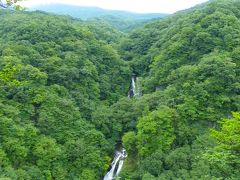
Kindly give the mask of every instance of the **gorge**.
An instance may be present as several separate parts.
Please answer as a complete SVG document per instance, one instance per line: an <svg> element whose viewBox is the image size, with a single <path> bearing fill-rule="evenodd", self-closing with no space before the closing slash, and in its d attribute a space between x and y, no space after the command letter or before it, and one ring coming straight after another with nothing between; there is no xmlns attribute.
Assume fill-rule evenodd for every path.
<svg viewBox="0 0 240 180"><path fill-rule="evenodd" d="M58 180L73 179L91 180L109 179L154 180L162 179L167 180L229 179L236 180L240 177L239 131L240 127L240 30L240 0L211 0L206 3L159 19L153 19L143 24L132 27L126 33L112 26L110 22L120 23L114 19L94 19L87 21L62 15L51 14L39 11L33 12L0 9L0 175L0 179ZM121 28L127 25L123 18ZM117 149L116 145L121 142L122 147Z"/></svg>

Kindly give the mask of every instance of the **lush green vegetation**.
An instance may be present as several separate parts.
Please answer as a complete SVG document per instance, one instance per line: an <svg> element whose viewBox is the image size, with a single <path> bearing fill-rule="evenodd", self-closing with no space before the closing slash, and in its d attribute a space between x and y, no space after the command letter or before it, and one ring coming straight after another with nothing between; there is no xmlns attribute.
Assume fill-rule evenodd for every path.
<svg viewBox="0 0 240 180"><path fill-rule="evenodd" d="M122 42L120 50L124 59L129 61L134 73L143 77L143 90L145 95L132 102L134 107L144 104L140 113L135 118L136 129L130 129L123 137L123 143L131 155L126 164L130 164L131 168L126 165L125 176L131 179L236 179L240 178L239 139L239 114L231 114L240 110L239 72L240 38L239 30L240 26L240 1L224 0L218 0L174 15L159 21L152 22L144 27L131 33L127 39ZM209 128L217 129L209 132ZM223 123L218 122L224 117Z"/></svg>
<svg viewBox="0 0 240 180"><path fill-rule="evenodd" d="M89 28L80 21L74 21L68 18L48 15L41 13L29 13L1 11L0 31L2 35L0 39L0 50L1 54L0 61L0 84L1 88L0 105L1 128L0 132L0 171L1 177L8 177L14 179L63 179L94 179L103 176L108 167L110 159L107 155L112 153L113 146L109 144L103 134L95 128L91 122L92 115L99 104L111 104L127 93L129 82L130 71L128 66L113 48L103 40L98 40Z"/></svg>
<svg viewBox="0 0 240 180"><path fill-rule="evenodd" d="M24 12L0 11L0 168L0 178L25 179L101 179L108 169L115 144L121 140L128 153L121 176L124 179L166 180L175 179L189 180L208 179L218 180L225 179L237 180L240 176L240 66L240 0L214 0L206 4L181 12L160 20L156 20L126 35L103 21L100 26L93 20L86 22L63 16L50 15L38 12ZM131 98L126 98L132 74L136 74L144 96Z"/></svg>

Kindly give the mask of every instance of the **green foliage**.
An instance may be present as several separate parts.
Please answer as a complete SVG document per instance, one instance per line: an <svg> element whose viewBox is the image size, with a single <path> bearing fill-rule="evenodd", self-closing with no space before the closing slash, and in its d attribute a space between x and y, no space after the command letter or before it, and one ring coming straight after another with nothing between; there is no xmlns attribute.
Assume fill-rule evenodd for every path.
<svg viewBox="0 0 240 180"><path fill-rule="evenodd" d="M131 156L135 154L137 152L136 145L137 145L136 141L136 139L137 141L135 132L129 132L125 133L122 139L123 146L125 147L127 151Z"/></svg>
<svg viewBox="0 0 240 180"><path fill-rule="evenodd" d="M126 36L115 30L104 21L100 26L93 20L85 22L64 16L49 15L41 12L28 12L0 11L0 100L0 179L100 179L108 169L115 144L122 142L128 153L121 176L125 179L204 179L238 179L240 164L239 156L240 82L239 76L240 48L239 0L214 0L186 11L180 12L161 20L155 20ZM131 74L136 75L143 92L143 97L126 98L131 79Z"/></svg>
<svg viewBox="0 0 240 180"><path fill-rule="evenodd" d="M240 174L238 170L240 166L239 152L240 148L240 143L239 138L240 134L240 114L238 113L233 113L233 117L230 119L223 119L221 122L221 131L219 131L212 129L211 132L211 136L212 136L216 139L217 145L213 148L208 150L204 155L204 156L210 164L212 168L219 172L219 175L224 178L230 177L233 179L237 177L239 177Z"/></svg>
<svg viewBox="0 0 240 180"><path fill-rule="evenodd" d="M149 81L146 87L148 91L154 91L154 86L165 85L165 81L167 77L171 72L173 70L178 68L184 64L192 64L198 62L204 55L212 52L216 49L223 51L232 51L235 47L239 46L239 32L236 30L239 29L239 16L237 8L239 5L238 1L231 1L223 0L219 1L214 1L203 7L197 7L190 10L177 13L170 17L148 23L145 27L130 33L129 38L123 41L122 46L122 56L130 62L136 74L148 76L147 81Z"/></svg>
<svg viewBox="0 0 240 180"><path fill-rule="evenodd" d="M108 152L114 147L106 141L106 137L92 125L92 115L95 109L100 102L107 105L112 104L127 93L128 81L130 75L128 66L120 57L115 49L104 41L97 40L94 28L78 21L65 17L61 17L35 12L17 12L1 10L0 32L4 34L0 39L0 147L0 178L25 179L93 179L102 177L107 169L109 161Z"/></svg>
<svg viewBox="0 0 240 180"><path fill-rule="evenodd" d="M240 26L239 19L239 0L221 0L212 1L185 11L179 12L167 18L150 22L144 27L130 33L121 43L120 52L123 58L128 61L135 75L143 77L143 97L138 98L132 105L134 107L141 103L148 109L136 118L137 128L123 136L124 145L131 151L137 151L138 156L131 174L126 173L130 179L238 179L238 156L231 150L238 143L237 124L223 126L222 133L212 129L212 135L216 140L208 136L208 128L217 128L219 119L231 116L231 112L239 112L240 108L239 93L239 43L240 35L238 30ZM154 156L159 150L165 154L158 157ZM224 131L226 126L231 126L228 130ZM131 112L131 110L125 110L125 114ZM130 160L136 158L129 156ZM220 145L215 146L215 141ZM161 111L161 107L165 107L163 111ZM137 142L137 150L134 149ZM132 142L135 137L136 143Z"/></svg>
<svg viewBox="0 0 240 180"><path fill-rule="evenodd" d="M151 113L146 116L142 117L139 121L137 125L138 132L137 137L137 143L138 151L140 156L145 157L151 155L155 150L160 149L164 151L165 151L169 150L175 138L173 130L172 123L175 117L175 112L174 110L167 107L161 106L160 106L159 110L151 112Z"/></svg>
<svg viewBox="0 0 240 180"><path fill-rule="evenodd" d="M211 134L217 141L217 143L219 147L220 148L232 151L235 155L235 153L239 153L240 145L240 139L238 138L240 134L240 114L238 113L233 113L233 115L232 119L223 119L221 122L221 131L217 131L213 129L211 132Z"/></svg>

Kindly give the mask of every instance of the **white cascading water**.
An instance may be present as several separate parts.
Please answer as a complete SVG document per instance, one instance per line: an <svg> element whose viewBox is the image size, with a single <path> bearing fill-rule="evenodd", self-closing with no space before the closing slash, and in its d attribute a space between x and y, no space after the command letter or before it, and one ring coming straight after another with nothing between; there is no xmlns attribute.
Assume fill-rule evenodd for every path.
<svg viewBox="0 0 240 180"><path fill-rule="evenodd" d="M111 164L111 168L109 172L105 175L103 180L112 180L117 177L119 177L121 171L123 166L124 160L127 156L126 150L123 147L122 151L116 151L114 159L112 163ZM131 83L131 85L128 93L128 97L131 98L135 96L141 96L140 88L138 86L136 89L136 85L137 77L132 76ZM117 171L116 169L117 167ZM115 172L116 170L116 174Z"/></svg>
<svg viewBox="0 0 240 180"><path fill-rule="evenodd" d="M130 98L134 96L135 96L135 86L136 88L135 81L135 77L133 76L131 80L131 84L128 94L129 99Z"/></svg>
<svg viewBox="0 0 240 180"><path fill-rule="evenodd" d="M116 177L118 177L122 169L124 160L122 158L119 162L118 168L116 173Z"/></svg>
<svg viewBox="0 0 240 180"><path fill-rule="evenodd" d="M127 156L125 148L124 150L123 148L121 152L117 151L113 161L111 165L111 170L105 175L103 180L112 180L116 177L118 177L122 169L123 165L124 158L128 157ZM117 166L117 171L115 174L115 170Z"/></svg>
<svg viewBox="0 0 240 180"><path fill-rule="evenodd" d="M133 94L135 97L136 90L136 86L135 79L136 78L132 77L132 88Z"/></svg>
<svg viewBox="0 0 240 180"><path fill-rule="evenodd" d="M133 76L131 80L131 85L128 93L128 97L131 98L137 96L141 96L141 91L140 90L139 83L136 82L138 82L138 78L134 76Z"/></svg>

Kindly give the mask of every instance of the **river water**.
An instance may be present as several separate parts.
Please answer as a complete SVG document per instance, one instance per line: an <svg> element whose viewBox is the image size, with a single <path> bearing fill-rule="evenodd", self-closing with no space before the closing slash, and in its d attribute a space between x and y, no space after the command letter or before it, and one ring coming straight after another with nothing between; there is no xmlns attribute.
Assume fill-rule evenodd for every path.
<svg viewBox="0 0 240 180"><path fill-rule="evenodd" d="M105 175L103 180L112 180L119 176L123 166L124 160L127 156L126 150L123 147L120 151L116 151L115 154L113 161L111 164L111 168L110 171L108 171L106 175ZM131 81L130 87L128 92L128 96L129 98L133 98L135 96L141 96L141 92L139 86L138 88L136 81L137 83L138 78L136 76L132 76Z"/></svg>
<svg viewBox="0 0 240 180"><path fill-rule="evenodd" d="M111 164L111 168L109 172L105 175L103 180L112 180L117 177L118 177L122 169L124 160L127 156L126 150L123 148L122 147L121 151L117 151L115 152L115 156L112 163Z"/></svg>

